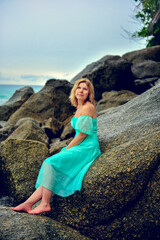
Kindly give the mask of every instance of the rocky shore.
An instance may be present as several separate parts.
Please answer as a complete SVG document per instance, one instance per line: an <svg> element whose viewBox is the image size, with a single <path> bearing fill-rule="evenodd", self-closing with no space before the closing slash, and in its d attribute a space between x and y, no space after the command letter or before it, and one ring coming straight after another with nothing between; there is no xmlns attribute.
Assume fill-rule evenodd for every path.
<svg viewBox="0 0 160 240"><path fill-rule="evenodd" d="M37 94L30 88L19 89L9 101L0 106L0 121L4 121L0 129L0 197L5 200L4 196L12 197L12 203L4 202L0 208L1 223L0 228L0 239L5 240L16 239L105 239L118 240L144 239L142 240L160 239L160 200L160 98L160 46L127 53L122 56L106 56L96 62L89 65L69 82L65 80L50 79ZM69 143L74 135L70 122L75 110L71 105L68 98L74 82L81 77L87 77L94 83L96 98L96 105L98 116L98 136L102 154L91 166L84 179L82 191L66 198L54 196L52 200L52 212L35 217L25 213L15 213L9 208L10 204L18 204L27 198L34 190L34 186L39 169L44 159L58 152Z"/></svg>

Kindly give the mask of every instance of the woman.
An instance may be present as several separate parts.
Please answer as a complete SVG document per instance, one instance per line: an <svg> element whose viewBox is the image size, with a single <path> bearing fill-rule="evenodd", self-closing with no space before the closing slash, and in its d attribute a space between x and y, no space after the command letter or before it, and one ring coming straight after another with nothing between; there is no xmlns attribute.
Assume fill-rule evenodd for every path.
<svg viewBox="0 0 160 240"><path fill-rule="evenodd" d="M92 83L86 78L82 78L76 82L71 92L70 98L72 105L76 107L77 109L74 116L71 121L71 125L76 131L74 139L70 142L68 146L64 148L58 153L46 159L43 163L39 173L35 187L37 187L35 191L25 202L21 204L16 207L11 207L15 211L25 211L31 214L37 214L51 210L50 204L50 200L53 193L63 197L66 197L73 194L77 190L81 190L82 183L84 176L95 159L101 154L97 137L97 118L94 100L94 91ZM32 210L32 206L41 199L40 204Z"/></svg>

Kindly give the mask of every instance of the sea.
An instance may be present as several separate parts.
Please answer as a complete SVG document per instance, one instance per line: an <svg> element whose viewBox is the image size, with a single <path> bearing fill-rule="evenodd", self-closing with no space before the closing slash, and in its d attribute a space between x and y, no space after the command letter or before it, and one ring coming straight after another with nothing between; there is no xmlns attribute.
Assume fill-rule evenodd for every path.
<svg viewBox="0 0 160 240"><path fill-rule="evenodd" d="M18 91L19 89L24 87L28 85L10 85L0 84L0 105L1 105L10 99L17 89ZM28 86L32 87L35 93L41 90L43 86L37 85L30 85Z"/></svg>

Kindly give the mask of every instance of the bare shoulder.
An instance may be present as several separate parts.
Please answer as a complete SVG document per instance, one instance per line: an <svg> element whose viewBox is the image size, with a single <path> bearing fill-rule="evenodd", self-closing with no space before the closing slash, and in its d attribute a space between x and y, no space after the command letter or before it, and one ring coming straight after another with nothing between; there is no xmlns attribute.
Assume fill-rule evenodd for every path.
<svg viewBox="0 0 160 240"><path fill-rule="evenodd" d="M97 117L95 106L90 102L88 102L83 106L82 110L81 115L85 115L89 116L93 118Z"/></svg>

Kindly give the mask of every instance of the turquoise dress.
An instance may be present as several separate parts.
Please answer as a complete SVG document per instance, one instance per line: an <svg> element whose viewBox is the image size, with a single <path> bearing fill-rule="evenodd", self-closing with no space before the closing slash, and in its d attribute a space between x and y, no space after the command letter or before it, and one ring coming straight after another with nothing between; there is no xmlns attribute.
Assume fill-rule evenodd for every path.
<svg viewBox="0 0 160 240"><path fill-rule="evenodd" d="M97 137L97 118L91 118L90 116L82 115L78 118L73 117L71 121L71 125L76 131L75 137L81 132L88 134L85 139L78 145L65 150L66 147L64 148L58 153L46 159L43 163L40 170L35 187L38 188L40 185L52 191L53 193L63 197L66 197L73 194L76 190L81 190L83 178L91 165L96 158L101 155L101 154Z"/></svg>

